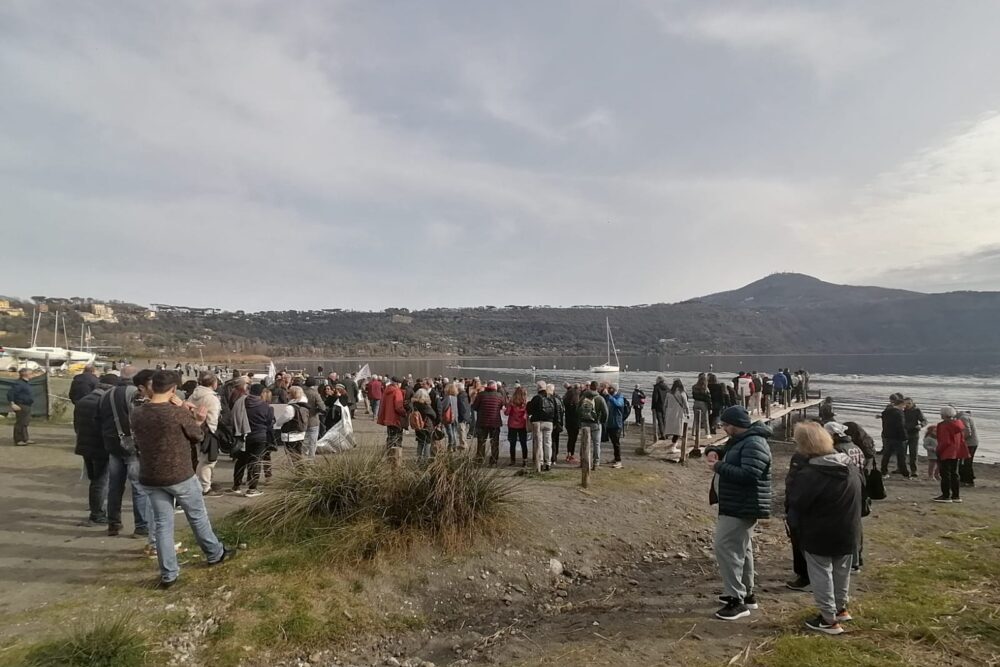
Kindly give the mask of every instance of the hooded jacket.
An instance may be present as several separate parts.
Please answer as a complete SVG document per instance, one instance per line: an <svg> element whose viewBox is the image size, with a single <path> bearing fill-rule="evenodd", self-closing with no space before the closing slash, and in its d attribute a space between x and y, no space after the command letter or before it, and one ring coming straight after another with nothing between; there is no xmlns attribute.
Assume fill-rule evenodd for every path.
<svg viewBox="0 0 1000 667"><path fill-rule="evenodd" d="M472 411L470 399L468 393L465 391L460 391L457 397L458 401L457 419L459 423L463 423L466 424L471 423Z"/></svg>
<svg viewBox="0 0 1000 667"><path fill-rule="evenodd" d="M626 417L626 399L620 392L613 394L608 394L605 398L608 411L608 419L606 425L607 429L611 431L620 430L624 428L624 424Z"/></svg>
<svg viewBox="0 0 1000 667"><path fill-rule="evenodd" d="M788 496L788 524L796 532L802 550L815 555L835 557L854 553L861 534L862 490L861 474L845 453L837 453L811 458L801 470L791 478L791 485L785 489Z"/></svg>
<svg viewBox="0 0 1000 667"><path fill-rule="evenodd" d="M580 400L577 405L577 414L580 424L586 424L597 423L603 425L608 421L609 414L607 405L604 398L596 391L588 389L582 393ZM589 422L585 421L580 414L581 405L584 398L588 398L593 401L597 422Z"/></svg>
<svg viewBox="0 0 1000 667"><path fill-rule="evenodd" d="M383 398L379 405L379 410L377 418L377 424L389 427L403 428L406 412L402 390L399 385L394 383L389 385L384 389Z"/></svg>
<svg viewBox="0 0 1000 667"><path fill-rule="evenodd" d="M69 399L74 405L85 396L91 393L99 385L99 379L94 373L84 372L75 376L72 380L68 395Z"/></svg>
<svg viewBox="0 0 1000 667"><path fill-rule="evenodd" d="M714 467L717 477L717 488L720 515L749 519L769 518L771 513L771 452L767 441L774 433L763 421L754 424L746 431L730 438L728 443L721 451L717 448L710 448L705 451L717 451L721 457Z"/></svg>
<svg viewBox="0 0 1000 667"><path fill-rule="evenodd" d="M192 393L188 400L199 407L205 406L207 410L206 424L209 430L213 433L217 432L221 406L220 398L212 388L198 385Z"/></svg>
<svg viewBox="0 0 1000 667"><path fill-rule="evenodd" d="M968 448L965 437L965 424L958 418L950 420L945 420L939 423L936 430L938 443L937 450L937 456L940 461L971 458L971 454Z"/></svg>
<svg viewBox="0 0 1000 667"><path fill-rule="evenodd" d="M888 440L901 441L907 440L907 435L903 410L897 406L889 405L885 409L881 414L882 426L882 437Z"/></svg>
<svg viewBox="0 0 1000 667"><path fill-rule="evenodd" d="M782 392L789 388L787 376L781 372L777 372L772 378L773 388L775 392Z"/></svg>
<svg viewBox="0 0 1000 667"><path fill-rule="evenodd" d="M658 412L659 412L665 409L667 399L670 389L665 380L663 380L658 382L654 385L652 397L652 410Z"/></svg>

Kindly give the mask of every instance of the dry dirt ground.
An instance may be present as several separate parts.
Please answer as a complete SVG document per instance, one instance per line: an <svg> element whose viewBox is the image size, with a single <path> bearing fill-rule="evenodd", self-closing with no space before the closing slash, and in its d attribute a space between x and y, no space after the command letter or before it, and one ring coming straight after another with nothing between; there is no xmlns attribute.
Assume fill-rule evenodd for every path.
<svg viewBox="0 0 1000 667"><path fill-rule="evenodd" d="M789 551L780 518L760 523L756 540L759 610L749 618L731 624L712 619L721 589L711 552L714 513L707 502L711 473L702 459L681 467L653 456L636 456L634 436L623 445L625 469L603 468L593 476L590 490L579 488L579 470L562 465L549 474L523 478L513 532L503 540L450 556L426 548L386 567L346 572L344 577L367 578L366 601L379 610L397 607L422 621L409 629L360 633L321 649L248 651L243 663L251 665L364 665L431 662L437 665L723 665L749 649L751 654L777 633L798 625L811 608L811 596L786 590L783 583L792 577ZM38 426L32 430L35 445L18 449L4 442L0 454L0 645L44 633L44 610L78 607L112 582L140 588L155 576L155 563L138 555L143 542L126 537L108 538L101 529L79 526L86 515L86 481L81 479L79 458L72 454L72 430L66 427ZM865 520L867 562L906 559L878 534L882 523L916 532L940 529L949 523L948 509L928 502L938 491L934 481L889 481L889 498L877 504L873 515ZM980 466L980 485L966 494L965 510L996 524L995 491L1000 478L993 467ZM775 498L779 505L789 450L776 443L774 467ZM228 497L207 500L214 519L254 500ZM174 660L176 664L202 664L197 647ZM854 582L855 595L863 600L869 587L863 572ZM168 592L169 605L184 606L188 592ZM217 480L231 482L231 463L219 463ZM375 425L361 417L359 430L375 435ZM551 559L559 560L565 572L553 574ZM406 440L406 456L413 456L412 441Z"/></svg>

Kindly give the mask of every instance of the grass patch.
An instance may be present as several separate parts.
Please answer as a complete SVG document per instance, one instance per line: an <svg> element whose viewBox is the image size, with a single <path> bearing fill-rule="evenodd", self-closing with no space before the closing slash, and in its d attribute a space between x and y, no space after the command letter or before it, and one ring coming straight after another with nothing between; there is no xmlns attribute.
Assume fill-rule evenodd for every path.
<svg viewBox="0 0 1000 667"><path fill-rule="evenodd" d="M786 635L776 640L768 654L758 659L755 664L768 667L893 667L907 665L900 656L879 648L876 644L865 639Z"/></svg>
<svg viewBox="0 0 1000 667"><path fill-rule="evenodd" d="M24 654L22 664L26 667L144 667L150 663L151 650L145 638L122 617L107 621L96 622L91 626L74 631L64 637L52 639L32 646Z"/></svg>
<svg viewBox="0 0 1000 667"><path fill-rule="evenodd" d="M476 466L466 457L440 455L428 466L406 463L396 470L392 469L379 451L357 449L334 457L325 457L313 463L295 467L261 503L236 515L227 530L238 542L254 536L275 545L292 544L302 553L323 553L326 557L359 562L421 542L430 542L446 548L470 545L479 536L503 533L515 499L516 480L492 470ZM273 573L296 568L277 558L259 565Z"/></svg>

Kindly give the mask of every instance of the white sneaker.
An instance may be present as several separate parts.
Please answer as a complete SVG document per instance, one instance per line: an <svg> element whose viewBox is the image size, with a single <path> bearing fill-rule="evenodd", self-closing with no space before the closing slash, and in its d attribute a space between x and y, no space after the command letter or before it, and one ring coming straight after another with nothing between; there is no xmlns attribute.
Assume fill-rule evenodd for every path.
<svg viewBox="0 0 1000 667"><path fill-rule="evenodd" d="M249 498L253 497L257 497L263 495L262 491L255 489L247 490L244 496Z"/></svg>

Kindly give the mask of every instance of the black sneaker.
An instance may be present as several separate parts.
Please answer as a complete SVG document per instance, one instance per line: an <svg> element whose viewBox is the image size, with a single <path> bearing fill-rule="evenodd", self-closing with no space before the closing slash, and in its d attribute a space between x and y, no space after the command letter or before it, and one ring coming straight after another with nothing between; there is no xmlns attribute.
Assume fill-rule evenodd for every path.
<svg viewBox="0 0 1000 667"><path fill-rule="evenodd" d="M176 584L178 580L174 580L166 581L161 580L156 587L159 590L168 590Z"/></svg>
<svg viewBox="0 0 1000 667"><path fill-rule="evenodd" d="M951 503L953 502L951 498L943 495L933 498L933 502L942 503Z"/></svg>
<svg viewBox="0 0 1000 667"><path fill-rule="evenodd" d="M223 555L216 561L207 563L208 566L216 566L222 564L228 560L232 560L236 555L236 549L224 549Z"/></svg>
<svg viewBox="0 0 1000 667"><path fill-rule="evenodd" d="M954 503L962 503L963 501L962 499L958 497L954 497L951 502Z"/></svg>
<svg viewBox="0 0 1000 667"><path fill-rule="evenodd" d="M809 581L801 577L799 577L792 581L786 582L785 586L789 589L797 591L807 591L810 585Z"/></svg>
<svg viewBox="0 0 1000 667"><path fill-rule="evenodd" d="M121 526L120 524L108 524L108 536L113 537L118 536L120 532Z"/></svg>
<svg viewBox="0 0 1000 667"><path fill-rule="evenodd" d="M759 609L759 605L754 593L751 592L744 598L743 602L744 606L751 610L755 610Z"/></svg>
<svg viewBox="0 0 1000 667"><path fill-rule="evenodd" d="M750 615L750 610L742 603L734 599L730 599L725 606L715 613L715 617L721 620L730 621L734 621L746 617Z"/></svg>
<svg viewBox="0 0 1000 667"><path fill-rule="evenodd" d="M838 635L844 633L844 628L836 621L829 623L820 615L813 619L806 622L805 624L807 628L830 635Z"/></svg>

